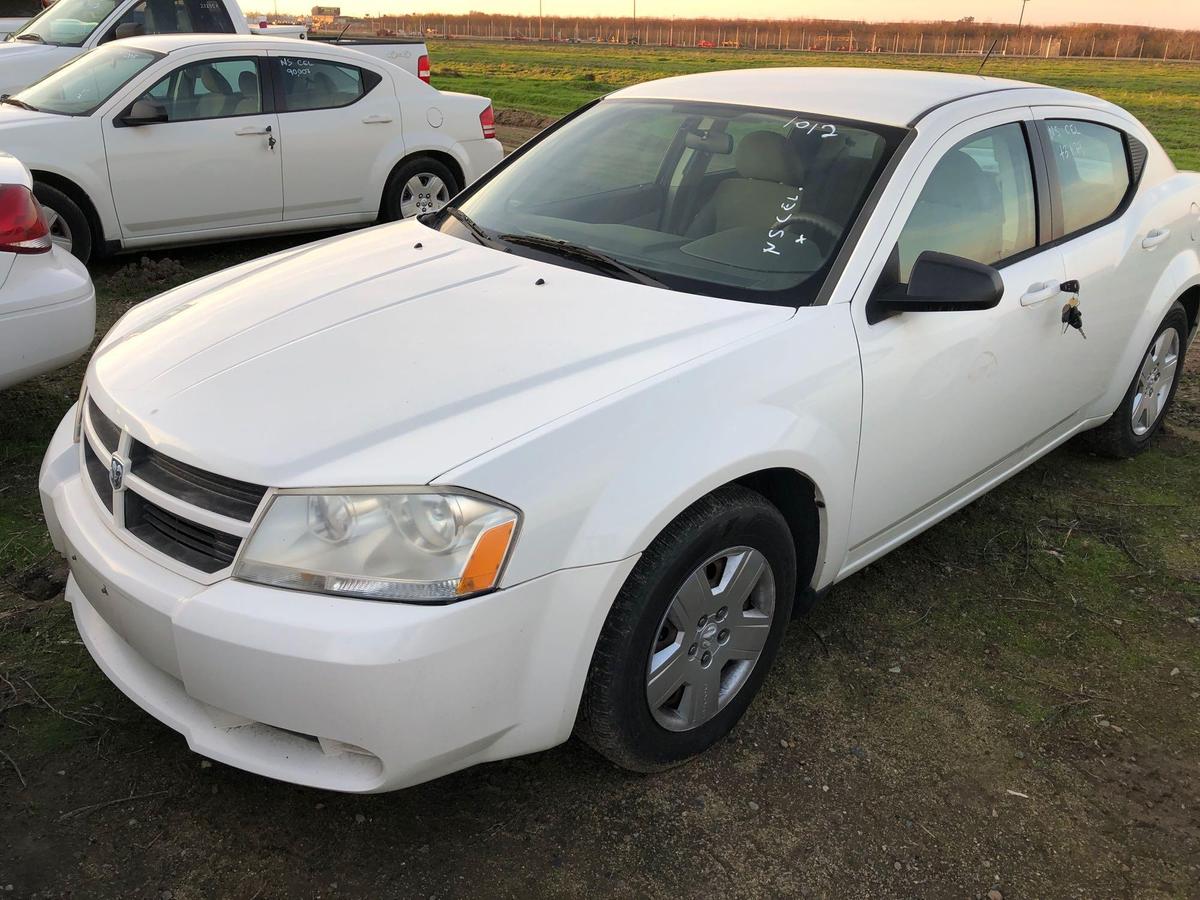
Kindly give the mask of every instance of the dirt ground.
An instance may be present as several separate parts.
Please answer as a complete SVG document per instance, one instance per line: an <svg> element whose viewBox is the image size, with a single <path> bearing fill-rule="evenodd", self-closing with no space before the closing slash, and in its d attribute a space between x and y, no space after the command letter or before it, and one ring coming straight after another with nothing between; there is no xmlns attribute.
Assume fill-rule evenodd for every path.
<svg viewBox="0 0 1200 900"><path fill-rule="evenodd" d="M404 792L364 798L293 787L205 761L106 682L80 643L60 591L66 571L47 549L34 495L39 451L77 391L82 366L0 393L0 897L172 898L647 896L926 897L1200 897L1200 353L1195 353L1165 433L1151 452L1127 463L1103 460L1072 443L839 587L808 618L794 622L770 680L732 737L686 767L650 777L619 772L576 741L542 754L475 768ZM261 241L119 259L96 266L102 333L128 305L201 273L283 247L287 241Z"/></svg>

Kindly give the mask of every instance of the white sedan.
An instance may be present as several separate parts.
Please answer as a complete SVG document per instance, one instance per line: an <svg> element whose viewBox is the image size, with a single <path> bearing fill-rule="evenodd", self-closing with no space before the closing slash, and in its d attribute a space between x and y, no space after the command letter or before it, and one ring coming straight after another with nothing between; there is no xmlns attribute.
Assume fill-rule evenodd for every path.
<svg viewBox="0 0 1200 900"><path fill-rule="evenodd" d="M63 421L45 457L40 490L54 544L71 560L66 596L91 654L119 688L207 756L280 779L348 791L396 789L476 763L548 748L575 732L616 763L641 771L667 767L704 750L732 729L766 678L793 611L1073 436L1090 430L1096 445L1119 457L1145 450L1162 424L1200 316L1200 176L1178 173L1148 130L1120 108L1079 93L987 78L890 71L785 69L690 76L627 88L578 112L521 150L436 216L330 240L214 274L133 309L101 343L85 379L86 400Z"/></svg>
<svg viewBox="0 0 1200 900"><path fill-rule="evenodd" d="M0 147L23 159L34 173L36 195L51 216L54 236L83 261L97 253L288 231L328 229L411 216L436 209L502 158L490 103L486 98L437 90L390 63L344 48L289 39L191 34L134 38L103 44L0 103Z"/></svg>
<svg viewBox="0 0 1200 900"><path fill-rule="evenodd" d="M93 341L95 326L95 295L89 275L83 265L53 243L46 217L33 195L31 175L21 162L8 154L0 153L0 389L65 365L80 357Z"/></svg>

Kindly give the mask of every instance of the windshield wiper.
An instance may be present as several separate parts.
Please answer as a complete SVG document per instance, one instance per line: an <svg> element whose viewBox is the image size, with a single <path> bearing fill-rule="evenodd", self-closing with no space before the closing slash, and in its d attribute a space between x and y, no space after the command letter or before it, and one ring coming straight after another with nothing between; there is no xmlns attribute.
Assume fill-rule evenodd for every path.
<svg viewBox="0 0 1200 900"><path fill-rule="evenodd" d="M6 96L0 97L0 103L10 104L30 111L39 111L38 108L24 101L12 96L4 95Z"/></svg>
<svg viewBox="0 0 1200 900"><path fill-rule="evenodd" d="M627 280L655 287L666 287L662 282L650 275L619 260L611 255L595 249L561 240L532 235L514 234L501 234L498 239L508 244L531 247L564 257L578 260L620 274Z"/></svg>
<svg viewBox="0 0 1200 900"><path fill-rule="evenodd" d="M443 207L442 211L453 217L466 228L481 245L493 248L499 248L499 244L492 235L458 207L448 205Z"/></svg>
<svg viewBox="0 0 1200 900"><path fill-rule="evenodd" d="M45 44L46 42L44 38L35 32L28 32L16 36L14 40L25 41L30 41Z"/></svg>

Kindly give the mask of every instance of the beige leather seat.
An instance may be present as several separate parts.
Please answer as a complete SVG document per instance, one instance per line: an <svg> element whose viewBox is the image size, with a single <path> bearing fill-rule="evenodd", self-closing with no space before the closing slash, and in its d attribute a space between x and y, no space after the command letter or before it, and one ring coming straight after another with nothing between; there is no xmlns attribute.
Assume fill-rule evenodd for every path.
<svg viewBox="0 0 1200 900"><path fill-rule="evenodd" d="M757 131L746 134L738 143L734 152L736 175L722 181L711 198L700 210L688 231L688 235L706 235L744 226L769 224L774 216L778 215L782 204L799 194L798 185L802 179L799 163L786 140L781 134L770 131Z"/></svg>
<svg viewBox="0 0 1200 900"><path fill-rule="evenodd" d="M259 90L259 81L255 72L246 69L239 74L239 91L240 97L233 111L233 115L245 115L261 112L261 100Z"/></svg>
<svg viewBox="0 0 1200 900"><path fill-rule="evenodd" d="M224 77L210 65L204 65L199 70L202 83L207 92L198 99L195 114L197 118L213 118L227 115L233 93L232 87Z"/></svg>

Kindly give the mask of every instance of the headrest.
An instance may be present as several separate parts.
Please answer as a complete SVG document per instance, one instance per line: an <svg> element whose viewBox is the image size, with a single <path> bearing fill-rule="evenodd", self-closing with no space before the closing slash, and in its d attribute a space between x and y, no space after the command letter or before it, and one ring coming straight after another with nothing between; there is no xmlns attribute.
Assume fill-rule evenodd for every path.
<svg viewBox="0 0 1200 900"><path fill-rule="evenodd" d="M218 72L210 66L206 65L200 68L200 74L201 80L206 89L211 92L220 94L227 95L232 93L232 89L227 80Z"/></svg>
<svg viewBox="0 0 1200 900"><path fill-rule="evenodd" d="M954 150L946 155L938 164L933 177L928 181L923 200L961 209L976 209L985 204L994 185L989 177L972 157L962 150Z"/></svg>
<svg viewBox="0 0 1200 900"><path fill-rule="evenodd" d="M793 159L787 140L780 134L769 131L755 131L745 135L737 145L734 156L735 166L740 177L773 182L793 186L800 180L798 168Z"/></svg>
<svg viewBox="0 0 1200 900"><path fill-rule="evenodd" d="M244 95L258 94L258 79L256 73L250 70L243 70L239 75L239 91Z"/></svg>

